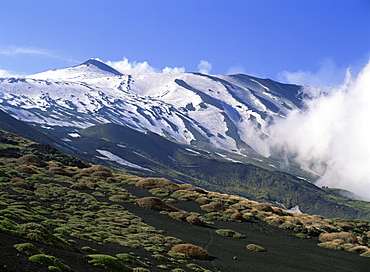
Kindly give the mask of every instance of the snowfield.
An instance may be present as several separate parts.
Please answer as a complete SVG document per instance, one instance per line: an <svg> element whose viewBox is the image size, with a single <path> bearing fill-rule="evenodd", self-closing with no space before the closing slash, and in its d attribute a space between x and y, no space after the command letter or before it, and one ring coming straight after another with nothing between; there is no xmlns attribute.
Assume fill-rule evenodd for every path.
<svg viewBox="0 0 370 272"><path fill-rule="evenodd" d="M299 107L301 102L298 97L301 87L296 85L281 84L268 79L260 79L244 75L208 75L187 73L181 74L161 74L123 75L111 67L94 58L80 65L64 69L53 70L21 78L0 78L0 108L18 119L32 123L42 128L54 129L64 127L71 137L77 137L76 131L96 124L113 123L127 126L140 131L151 131L176 141L201 147L206 146L244 154L254 152L267 157L270 152L262 139L266 136L265 128L275 117L284 116L291 110Z"/></svg>

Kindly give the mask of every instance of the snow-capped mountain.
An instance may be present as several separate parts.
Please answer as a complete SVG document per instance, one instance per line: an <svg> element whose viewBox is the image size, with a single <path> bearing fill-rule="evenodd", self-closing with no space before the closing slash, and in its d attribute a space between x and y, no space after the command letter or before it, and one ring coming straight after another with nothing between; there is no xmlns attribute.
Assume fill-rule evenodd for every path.
<svg viewBox="0 0 370 272"><path fill-rule="evenodd" d="M0 78L0 108L14 117L52 131L63 131L63 137L69 134L96 124L109 123L121 124L140 131L151 131L183 143L195 145L199 147L211 147L244 154L255 151L261 155L268 156L269 151L263 140L266 135L266 127L275 117L284 116L291 110L301 106L300 91L302 86L277 83L269 79L261 79L245 75L206 75L197 73L125 75L96 59L91 59L80 65L64 69L53 70L21 78Z"/></svg>

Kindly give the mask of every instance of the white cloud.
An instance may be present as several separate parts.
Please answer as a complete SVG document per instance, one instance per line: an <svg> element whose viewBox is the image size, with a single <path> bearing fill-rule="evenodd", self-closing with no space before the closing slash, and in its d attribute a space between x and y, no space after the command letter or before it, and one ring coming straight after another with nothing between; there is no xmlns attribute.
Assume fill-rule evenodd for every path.
<svg viewBox="0 0 370 272"><path fill-rule="evenodd" d="M227 73L227 75L240 74L245 74L245 70L243 66L241 64L237 64L237 65L232 66L228 68Z"/></svg>
<svg viewBox="0 0 370 272"><path fill-rule="evenodd" d="M10 56L15 57L21 55L29 55L40 56L44 56L69 62L76 63L81 63L78 61L74 60L71 58L65 57L51 50L41 48L29 47L9 46L5 47L1 47L0 50L0 55Z"/></svg>
<svg viewBox="0 0 370 272"><path fill-rule="evenodd" d="M316 72L306 71L302 71L302 70L294 72L284 71L278 74L278 80L284 82L295 84L299 84L309 86L336 86L342 83L344 78L346 74L346 69L338 67L333 60L329 59L325 59L319 63L319 68Z"/></svg>
<svg viewBox="0 0 370 272"><path fill-rule="evenodd" d="M186 68L182 67L166 67L161 71L149 65L150 64L146 61L142 62L135 62L137 61L130 62L127 58L123 58L123 60L119 61L107 61L106 64L112 67L118 71L124 74L141 74L158 73L162 72L163 73L184 73Z"/></svg>
<svg viewBox="0 0 370 272"><path fill-rule="evenodd" d="M123 60L119 61L107 61L106 64L112 67L118 71L124 74L140 74L157 73L157 70L149 65L146 61L142 62L138 62L134 61L135 62L129 62L128 58L123 58Z"/></svg>
<svg viewBox="0 0 370 272"><path fill-rule="evenodd" d="M296 110L291 112L285 119L279 120L270 129L268 142L273 153L286 156L287 160L294 161L300 164L302 168L313 171L321 175L318 185L323 185L350 190L365 199L370 200L370 143L369 138L370 130L369 126L370 114L370 61L356 79L332 90L329 95L322 95L312 100L306 101L307 109L302 111ZM319 87L316 93L322 93Z"/></svg>
<svg viewBox="0 0 370 272"><path fill-rule="evenodd" d="M1 70L0 68L0 78L9 77L14 77L18 78L23 76L16 74L15 74L10 71L5 70Z"/></svg>
<svg viewBox="0 0 370 272"><path fill-rule="evenodd" d="M185 71L185 67L173 67L175 68L168 67L164 67L166 68L162 69L162 73L184 73Z"/></svg>
<svg viewBox="0 0 370 272"><path fill-rule="evenodd" d="M212 68L212 64L209 62L205 60L201 60L198 65L198 72L204 74L209 74Z"/></svg>
<svg viewBox="0 0 370 272"><path fill-rule="evenodd" d="M11 56L15 56L21 54L28 54L41 55L52 56L52 54L46 50L44 49L29 48L23 47L19 47L11 46L9 47L1 48L0 50L0 54L5 55Z"/></svg>

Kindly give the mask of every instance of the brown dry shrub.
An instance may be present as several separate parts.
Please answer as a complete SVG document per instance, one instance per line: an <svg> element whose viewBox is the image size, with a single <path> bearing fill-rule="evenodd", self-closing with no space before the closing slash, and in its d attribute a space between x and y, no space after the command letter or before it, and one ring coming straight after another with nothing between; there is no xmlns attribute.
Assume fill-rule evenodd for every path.
<svg viewBox="0 0 370 272"><path fill-rule="evenodd" d="M290 215L290 213L280 208L276 207L272 207L273 209L273 213L280 216L286 216Z"/></svg>
<svg viewBox="0 0 370 272"><path fill-rule="evenodd" d="M185 201L194 200L198 198L200 194L198 192L194 191L190 191L181 189L182 190L176 190L171 196L178 198L180 200Z"/></svg>
<svg viewBox="0 0 370 272"><path fill-rule="evenodd" d="M19 172L30 174L35 174L38 172L36 171L31 167L29 166L20 166L18 169Z"/></svg>
<svg viewBox="0 0 370 272"><path fill-rule="evenodd" d="M94 189L100 187L100 185L98 183L94 182L90 183L89 183L86 185L90 188Z"/></svg>
<svg viewBox="0 0 370 272"><path fill-rule="evenodd" d="M83 173L91 174L95 172L102 172L100 171L108 173L109 176L112 176L112 170L106 167L99 165L93 165L90 167L82 170Z"/></svg>
<svg viewBox="0 0 370 272"><path fill-rule="evenodd" d="M185 221L188 216L189 216L188 213L181 211L177 211L179 212L171 212L168 214L171 218L181 221Z"/></svg>
<svg viewBox="0 0 370 272"><path fill-rule="evenodd" d="M205 259L209 258L209 256L208 252L204 249L198 246L191 244L179 244L172 247L170 252L173 252L186 257L196 259Z"/></svg>
<svg viewBox="0 0 370 272"><path fill-rule="evenodd" d="M250 212L247 212L243 213L243 219L247 220L250 219L254 219L255 217L256 216L252 213Z"/></svg>
<svg viewBox="0 0 370 272"><path fill-rule="evenodd" d="M169 190L170 191L174 191L178 189L179 187L180 186L167 179L163 178L145 178L136 182L135 186L142 188L148 189L159 188L164 188Z"/></svg>
<svg viewBox="0 0 370 272"><path fill-rule="evenodd" d="M220 202L211 202L211 203L203 205L201 205L201 209L202 209L209 212L216 212L223 211L224 207L224 205Z"/></svg>
<svg viewBox="0 0 370 272"><path fill-rule="evenodd" d="M274 212L274 209L272 208L272 204L268 203L257 203L252 206L258 211L269 212Z"/></svg>
<svg viewBox="0 0 370 272"><path fill-rule="evenodd" d="M291 224L294 225L299 226L303 225L303 224L300 218L296 217L292 216L294 217L290 216L292 217L286 217L286 222Z"/></svg>
<svg viewBox="0 0 370 272"><path fill-rule="evenodd" d="M24 189L30 189L29 185L21 178L15 177L14 176L11 180L11 185L14 186Z"/></svg>
<svg viewBox="0 0 370 272"><path fill-rule="evenodd" d="M197 197L199 198L195 199L195 201L201 204L206 204L210 202L210 200L206 197Z"/></svg>
<svg viewBox="0 0 370 272"><path fill-rule="evenodd" d="M103 179L107 179L112 177L112 172L110 171L111 172L105 171L94 171L96 172L92 172L91 175L93 177Z"/></svg>
<svg viewBox="0 0 370 272"><path fill-rule="evenodd" d="M155 210L159 211L163 211L174 212L179 211L178 209L174 207L164 203L161 199L154 197L145 197L143 198L137 199L137 202L139 206L143 208Z"/></svg>
<svg viewBox="0 0 370 272"><path fill-rule="evenodd" d="M16 164L21 165L34 165L40 167L42 167L46 165L39 157L33 154L28 154L21 157L16 160Z"/></svg>
<svg viewBox="0 0 370 272"><path fill-rule="evenodd" d="M245 210L247 207L241 203L235 203L237 204L230 205L230 209L231 208L238 210L238 211Z"/></svg>
<svg viewBox="0 0 370 272"><path fill-rule="evenodd" d="M204 190L193 185L189 184L182 184L180 185L179 186L179 190L181 190L194 191L202 194L206 194L207 192Z"/></svg>
<svg viewBox="0 0 370 272"><path fill-rule="evenodd" d="M230 215L230 219L233 221L241 221L245 218L243 218L243 214L237 211Z"/></svg>
<svg viewBox="0 0 370 272"><path fill-rule="evenodd" d="M268 217L267 217L263 220L266 222L270 225L277 226L279 226L285 222L284 218L279 217L275 216L270 216Z"/></svg>
<svg viewBox="0 0 370 272"><path fill-rule="evenodd" d="M71 176L71 174L67 172L67 171L60 167L50 167L48 171L50 174L54 174L66 176Z"/></svg>
<svg viewBox="0 0 370 272"><path fill-rule="evenodd" d="M336 232L332 233L323 233L319 236L319 240L323 242L331 241L336 240L341 240L343 244L344 243L349 243L353 244L358 243L357 237L353 234L348 232Z"/></svg>
<svg viewBox="0 0 370 272"><path fill-rule="evenodd" d="M224 213L227 214L232 214L236 212L237 212L237 210L229 208L225 210Z"/></svg>
<svg viewBox="0 0 370 272"><path fill-rule="evenodd" d="M81 189L79 190L89 189L89 188L86 183L82 182L78 182L74 183L72 186L71 184L71 189Z"/></svg>
<svg viewBox="0 0 370 272"><path fill-rule="evenodd" d="M353 248L349 249L349 251L357 253L361 253L360 254L365 252L370 251L370 249L366 246L354 246L356 247L351 247Z"/></svg>
<svg viewBox="0 0 370 272"><path fill-rule="evenodd" d="M186 221L191 224L193 225L200 226L204 226L203 222L201 221L199 217L195 216L188 216L187 218L186 216Z"/></svg>

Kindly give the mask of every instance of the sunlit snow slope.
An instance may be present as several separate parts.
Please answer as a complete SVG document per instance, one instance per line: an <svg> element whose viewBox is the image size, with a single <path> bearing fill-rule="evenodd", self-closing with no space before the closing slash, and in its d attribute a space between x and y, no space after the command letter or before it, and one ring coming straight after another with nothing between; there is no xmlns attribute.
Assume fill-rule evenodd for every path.
<svg viewBox="0 0 370 272"><path fill-rule="evenodd" d="M64 69L53 70L23 78L0 78L0 108L17 118L49 130L59 131L62 127L65 134L100 123L113 123L125 125L141 131L151 131L177 141L202 147L212 147L245 154L255 151L261 155L268 156L268 150L262 140L265 136L267 124L276 116L283 116L292 109L300 107L301 101L299 97L301 86L283 84L267 79L261 79L245 75L205 75L196 73L176 74L166 74L124 75L96 59L92 59L80 65Z"/></svg>

